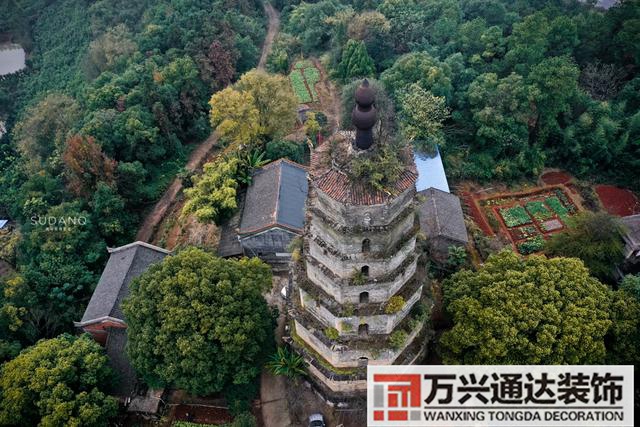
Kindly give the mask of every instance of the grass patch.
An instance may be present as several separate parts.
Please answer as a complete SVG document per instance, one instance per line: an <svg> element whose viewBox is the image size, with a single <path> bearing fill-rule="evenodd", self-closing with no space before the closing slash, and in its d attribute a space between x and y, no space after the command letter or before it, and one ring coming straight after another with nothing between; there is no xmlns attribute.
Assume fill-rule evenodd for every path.
<svg viewBox="0 0 640 427"><path fill-rule="evenodd" d="M532 219L526 211L524 207L520 206L516 206L509 208L503 208L499 210L500 214L505 222L505 223L509 228L531 223Z"/></svg>

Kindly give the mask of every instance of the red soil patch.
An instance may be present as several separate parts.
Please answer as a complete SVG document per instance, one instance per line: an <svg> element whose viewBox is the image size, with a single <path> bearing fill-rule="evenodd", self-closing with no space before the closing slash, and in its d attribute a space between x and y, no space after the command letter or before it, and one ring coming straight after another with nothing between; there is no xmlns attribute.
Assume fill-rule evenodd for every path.
<svg viewBox="0 0 640 427"><path fill-rule="evenodd" d="M556 171L554 172L547 172L541 176L541 180L547 185L554 185L565 184L571 181L574 178L566 172Z"/></svg>
<svg viewBox="0 0 640 427"><path fill-rule="evenodd" d="M599 198L607 212L613 215L620 216L626 216L640 213L640 200L634 193L629 190L609 185L596 185L595 190Z"/></svg>
<svg viewBox="0 0 640 427"><path fill-rule="evenodd" d="M177 405L175 412L175 420L189 421L197 423L216 424L214 425L232 422L232 418L227 409L192 405Z"/></svg>
<svg viewBox="0 0 640 427"><path fill-rule="evenodd" d="M472 217L474 221L484 233L488 236L493 236L494 233L491 227L487 222L476 201L472 194L468 192L464 192L462 195L463 200L465 204L469 209L469 213Z"/></svg>

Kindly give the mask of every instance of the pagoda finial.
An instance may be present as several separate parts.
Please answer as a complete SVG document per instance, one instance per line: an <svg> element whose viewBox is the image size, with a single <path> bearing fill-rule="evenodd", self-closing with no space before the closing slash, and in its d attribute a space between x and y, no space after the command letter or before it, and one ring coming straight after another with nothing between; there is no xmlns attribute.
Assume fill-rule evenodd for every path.
<svg viewBox="0 0 640 427"><path fill-rule="evenodd" d="M373 143L373 127L377 121L377 112L374 105L375 101L375 94L367 79L364 79L362 83L357 89L355 93L355 100L356 104L352 112L352 123L356 129L356 134L355 143L358 149L365 150L370 148Z"/></svg>

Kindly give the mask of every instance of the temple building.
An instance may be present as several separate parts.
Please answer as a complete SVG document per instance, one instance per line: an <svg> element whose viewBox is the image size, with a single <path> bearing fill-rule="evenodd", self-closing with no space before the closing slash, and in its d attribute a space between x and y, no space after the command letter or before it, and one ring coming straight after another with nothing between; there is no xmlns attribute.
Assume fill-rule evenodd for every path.
<svg viewBox="0 0 640 427"><path fill-rule="evenodd" d="M362 396L366 391L366 364L410 364L420 360L424 353L427 333L424 321L431 304L423 296L425 276L418 264L417 238L420 228L417 212L416 187L417 173L410 148L406 147L398 154L405 166L398 178L383 190L376 189L367 182L355 181L349 173L349 165L360 156L371 156L377 145L387 143L376 136L377 116L374 91L366 81L356 90L352 120L356 133L337 133L313 152L309 173L309 192L301 257L293 266L292 322L291 339L294 348L305 356L314 382L330 400L339 400L353 396Z"/></svg>

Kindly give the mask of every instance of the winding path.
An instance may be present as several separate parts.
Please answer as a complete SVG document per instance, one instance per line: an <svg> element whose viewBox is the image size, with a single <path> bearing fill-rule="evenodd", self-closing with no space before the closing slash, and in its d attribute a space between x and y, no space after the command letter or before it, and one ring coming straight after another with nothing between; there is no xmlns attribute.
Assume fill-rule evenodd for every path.
<svg viewBox="0 0 640 427"><path fill-rule="evenodd" d="M136 241L150 242L153 238L158 226L162 221L170 207L175 203L176 198L181 191L183 187L181 178L176 177L143 221L136 236ZM274 39L278 32L280 21L278 12L265 0L263 6L268 17L268 30L263 44L261 56L258 65L258 69L264 69L264 65L272 47ZM218 138L217 133L212 133L209 137L198 146L191 154L185 168L189 171L193 172L201 168L208 155L216 145Z"/></svg>
<svg viewBox="0 0 640 427"><path fill-rule="evenodd" d="M280 21L279 14L267 0L263 0L263 4L268 20L268 30L263 45L261 56L257 68L263 70L265 66L268 56L271 51L274 40L279 31Z"/></svg>

